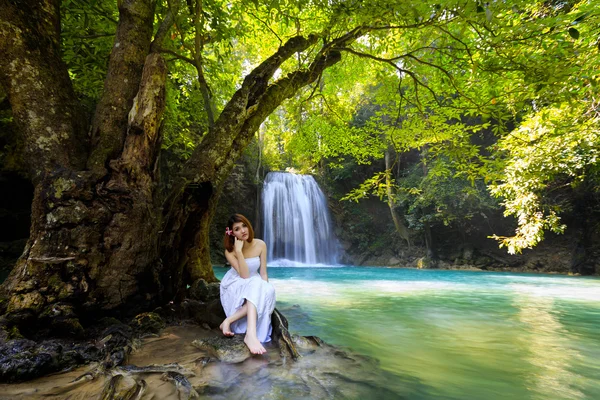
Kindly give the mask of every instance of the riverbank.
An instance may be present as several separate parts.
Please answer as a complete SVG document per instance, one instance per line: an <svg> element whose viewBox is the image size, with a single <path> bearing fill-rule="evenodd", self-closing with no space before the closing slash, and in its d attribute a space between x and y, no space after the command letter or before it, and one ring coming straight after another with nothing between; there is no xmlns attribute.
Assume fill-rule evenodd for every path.
<svg viewBox="0 0 600 400"><path fill-rule="evenodd" d="M586 248L579 246L577 240L569 235L561 236L553 235L533 249L525 249L522 253L511 255L504 249L499 248L495 242L491 241L474 244L464 244L452 246L442 246L432 253L425 248L417 246L399 251L386 248L378 252L354 253L349 249L342 257L342 263L363 266L384 266L401 268L405 267L423 269L460 270L524 273L559 274L573 276L600 276L600 249L592 246Z"/></svg>
<svg viewBox="0 0 600 400"><path fill-rule="evenodd" d="M123 397L125 398L177 400L200 397L210 399L261 399L265 398L284 399L315 398L372 398L376 392L380 394L379 398L397 398L402 395L386 387L373 388L371 382L384 372L379 370L376 361L328 345L316 339L293 336L301 355L297 361L281 356L278 346L272 343L266 343L267 354L250 357L241 362L218 362L211 351L199 349L195 342L223 336L218 329L207 329L197 325L168 326L157 336L144 339L129 357L125 367L74 386L73 381L98 366L92 365L18 384L0 384L0 400L25 400L58 399L85 400L99 397L120 371L125 371L132 366L148 369L152 366L169 366L178 370L186 378L189 385L173 384L165 372L144 372L132 374L123 374L122 380L134 380L143 386L143 393L138 392L139 397Z"/></svg>

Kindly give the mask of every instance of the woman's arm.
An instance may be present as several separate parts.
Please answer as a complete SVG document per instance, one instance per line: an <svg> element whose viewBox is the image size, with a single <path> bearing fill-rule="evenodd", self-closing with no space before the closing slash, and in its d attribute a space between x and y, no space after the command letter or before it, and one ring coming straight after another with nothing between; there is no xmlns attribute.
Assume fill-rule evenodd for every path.
<svg viewBox="0 0 600 400"><path fill-rule="evenodd" d="M231 265L238 273L241 278L247 279L250 275L249 270L244 257L242 253L243 242L235 238L234 252L225 251L225 256L227 260Z"/></svg>
<svg viewBox="0 0 600 400"><path fill-rule="evenodd" d="M267 252L266 245L263 241L262 243L262 247L260 255L260 275L262 279L268 282L267 265Z"/></svg>

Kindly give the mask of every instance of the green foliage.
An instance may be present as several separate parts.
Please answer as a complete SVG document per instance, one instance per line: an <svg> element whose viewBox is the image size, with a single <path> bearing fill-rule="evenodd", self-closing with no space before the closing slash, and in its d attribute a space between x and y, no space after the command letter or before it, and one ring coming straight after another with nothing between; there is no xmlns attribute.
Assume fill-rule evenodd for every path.
<svg viewBox="0 0 600 400"><path fill-rule="evenodd" d="M365 12L365 17L380 21L370 12L375 9L404 10L404 23L423 21L439 12L446 13L445 18L417 28L373 32L356 43L349 52L346 62L326 71L318 85L304 91L297 99L301 106L286 107L287 121L294 121L297 133L286 143L296 162L314 166L324 160L341 167L348 156L361 164L383 156L383 150L390 146L400 155L416 150L423 154L421 162L426 172L420 175L421 167L403 171L391 184L393 199L413 227L419 229L424 221L452 224L460 223L497 205L487 194L484 183L489 183L492 195L502 198L506 215L516 215L518 224L514 237L495 237L512 253L539 243L546 228L560 233L564 228L558 215L568 204L553 199L551 191L561 185L576 185L587 177L586 172L597 165L598 132L599 36L598 1L558 3L517 1L508 3L465 4L451 3L410 5L373 3ZM387 171L380 171L343 197L348 200L358 200L371 194L388 201ZM486 141L476 140L479 136L489 137ZM489 140L490 131L497 139Z"/></svg>
<svg viewBox="0 0 600 400"><path fill-rule="evenodd" d="M185 160L190 157L194 148L200 141L207 128L207 123L206 114L200 111L204 107L202 97L198 89L194 78L189 75L187 69L181 68L179 71L175 70L169 74L169 79L167 83L167 98L163 124L163 140L162 147L169 150L181 160Z"/></svg>
<svg viewBox="0 0 600 400"><path fill-rule="evenodd" d="M366 1L276 0L196 1L158 0L155 30L169 10L175 14L175 23L161 46L169 67L163 147L182 160L187 158L209 128L208 110L216 117L248 74L292 36L318 34L318 43L284 62L269 83L308 67L323 46L359 27L363 35L349 47L337 48L344 60L323 72L312 86L303 88L271 115L260 130L264 164L271 169L293 168L305 172L323 170L325 162L338 177L379 160L388 150L400 160L393 173L380 168L344 197L353 201L372 194L394 204L416 231L426 222L462 226L469 218L496 206L486 193L486 184L503 203L507 215L515 215L518 224L514 237L497 237L513 253L541 241L544 230L563 231L559 216L567 203L553 199L551 192L559 185L576 185L589 177L589 170L597 167L598 129L600 6L599 0L559 2L519 0L505 2L422 1L418 2L380 0ZM63 53L77 94L94 104L100 94L118 17L115 0L62 1Z"/></svg>
<svg viewBox="0 0 600 400"><path fill-rule="evenodd" d="M530 115L521 123L520 127L499 141L498 146L504 154L506 162L502 181L491 185L491 191L494 195L504 198L505 215L515 215L519 224L514 237L497 237L510 253L518 252L523 248L532 247L543 239L545 229L561 234L565 228L558 215L565 205L553 200L549 192L556 190L558 185L578 185L584 181L590 169L598 165L600 158L600 113L593 108L591 102L583 102L576 104L563 104L554 108L548 107Z"/></svg>
<svg viewBox="0 0 600 400"><path fill-rule="evenodd" d="M93 102L97 100L102 92L103 84L106 74L110 52L112 48L119 16L115 0L97 0L93 1L81 0L66 0L61 3L61 18L63 58L68 66L69 73L75 90L81 97L89 99Z"/></svg>

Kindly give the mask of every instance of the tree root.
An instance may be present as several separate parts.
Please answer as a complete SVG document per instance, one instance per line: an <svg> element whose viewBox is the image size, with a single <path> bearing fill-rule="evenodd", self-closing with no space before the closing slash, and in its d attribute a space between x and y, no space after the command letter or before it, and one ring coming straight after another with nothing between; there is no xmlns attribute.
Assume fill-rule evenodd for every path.
<svg viewBox="0 0 600 400"><path fill-rule="evenodd" d="M161 379L165 381L171 381L176 387L178 392L178 396L180 400L194 399L200 398L199 394L196 391L192 386L188 379L183 375L177 372L170 371L163 374Z"/></svg>
<svg viewBox="0 0 600 400"><path fill-rule="evenodd" d="M107 381L100 397L101 400L140 400L147 389L146 381L136 375L159 373L163 374L161 379L167 381L171 381L176 387L179 394L178 397L183 400L199 398L198 394L186 377L195 375L193 372L175 363L161 365L151 365L140 367L133 365L120 366L109 369L106 369L105 364L101 364L89 371L81 375L66 385L54 388L49 394L52 395L62 395L76 388L96 379L101 375L107 377Z"/></svg>

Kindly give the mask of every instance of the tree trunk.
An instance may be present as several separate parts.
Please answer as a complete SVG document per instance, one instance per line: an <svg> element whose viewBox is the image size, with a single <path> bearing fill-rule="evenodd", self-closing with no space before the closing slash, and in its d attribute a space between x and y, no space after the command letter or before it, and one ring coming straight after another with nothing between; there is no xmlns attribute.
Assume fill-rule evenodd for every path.
<svg viewBox="0 0 600 400"><path fill-rule="evenodd" d="M18 6L7 0L0 0L0 82L8 95L14 119L23 135L26 158L30 161L30 175L35 185L46 175L57 169L79 169L85 165L85 118L75 97L66 67L60 57L60 31L59 0L38 0L21 1Z"/></svg>
<svg viewBox="0 0 600 400"><path fill-rule="evenodd" d="M119 34L111 59L104 98L118 96L119 108L109 102L98 106L97 115L108 116L104 123L107 130L114 133L117 125L123 132L116 141L120 156L112 161L108 173L106 159L99 164L105 175L84 169L86 156L78 110L66 69L59 56L58 23L43 25L49 21L58 21L58 1L44 3L32 2L16 7L10 2L2 5L0 14L2 30L0 45L3 54L2 83L7 90L16 121L24 132L28 150L27 154L35 184L30 237L23 254L2 287L2 310L8 321L20 327L25 334L45 336L51 334L79 335L83 333L81 322L87 317L97 318L98 311L119 309L129 300L136 297L135 305L142 307L155 300L158 282L152 271L158 267L157 234L160 227L161 212L156 198L155 150L159 144L159 126L164 106L165 63L159 56L151 55L145 63L127 53L122 63L112 61L129 45L118 46ZM120 32L152 30L153 10L148 11L149 2L125 1L121 3ZM136 61L145 69L141 85L141 73L125 75L136 82L122 82L124 75L110 71L134 69ZM126 94L117 90L117 81L130 89ZM112 123L124 119L125 125ZM149 47L150 34L145 34ZM123 104L134 105L127 110ZM19 40L6 40L12 36Z"/></svg>
<svg viewBox="0 0 600 400"><path fill-rule="evenodd" d="M405 226L400 217L395 210L395 204L393 200L393 193L391 185L391 175L392 171L391 158L391 150L388 148L385 153L386 181L386 187L387 201L394 224L396 231L407 243L409 250L411 249L410 233L409 229Z"/></svg>
<svg viewBox="0 0 600 400"><path fill-rule="evenodd" d="M6 317L28 334L36 330L43 336L45 327L57 334L82 334L83 330L78 318L85 319L86 315L95 318L104 310L114 310L122 307L129 301L140 309L156 301L159 271L157 238L160 227L161 213L156 194L156 152L159 124L164 106L164 87L166 76L166 65L159 55L148 56L141 85L131 112L124 149L120 158L111 162L111 171L101 183L96 182L92 172L61 170L54 174L46 175L36 187L32 209L32 223L29 240L24 253L2 287L6 302Z"/></svg>

